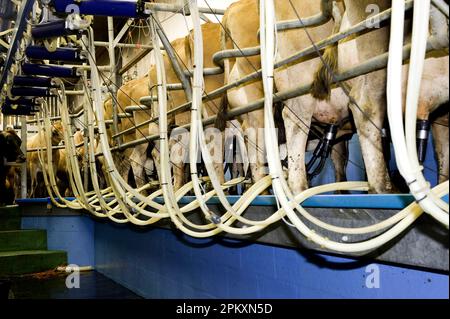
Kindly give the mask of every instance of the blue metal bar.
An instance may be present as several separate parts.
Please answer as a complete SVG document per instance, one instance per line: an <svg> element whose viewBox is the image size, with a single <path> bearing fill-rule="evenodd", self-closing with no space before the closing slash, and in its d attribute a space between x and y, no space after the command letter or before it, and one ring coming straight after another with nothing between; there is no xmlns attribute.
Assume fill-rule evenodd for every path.
<svg viewBox="0 0 450 319"><path fill-rule="evenodd" d="M38 104L35 100L28 98L19 98L15 100L11 100L8 98L6 98L5 103L6 104L15 105L13 104L24 105L29 105L38 106Z"/></svg>
<svg viewBox="0 0 450 319"><path fill-rule="evenodd" d="M26 56L30 59L43 60L49 60L69 62L82 62L83 60L80 55L81 50L74 48L57 48L54 52L49 52L45 47L41 46L29 46L25 51Z"/></svg>
<svg viewBox="0 0 450 319"><path fill-rule="evenodd" d="M2 107L2 113L5 115L30 115L38 111L37 107L36 105L24 104L7 104L5 103Z"/></svg>
<svg viewBox="0 0 450 319"><path fill-rule="evenodd" d="M15 96L38 97L46 97L50 95L50 91L48 88L34 87L14 87L12 88L11 89L11 94Z"/></svg>
<svg viewBox="0 0 450 319"><path fill-rule="evenodd" d="M43 77L23 76L15 76L13 80L13 85L16 86L38 87L52 87L52 79L47 77Z"/></svg>
<svg viewBox="0 0 450 319"><path fill-rule="evenodd" d="M24 199L17 199L16 202L19 205L27 205L46 204L51 203L51 202L50 198L26 198ZM66 200L70 201L74 201L76 199L72 197L68 197L70 198L66 198Z"/></svg>
<svg viewBox="0 0 450 319"><path fill-rule="evenodd" d="M138 18L143 16L143 7L144 1L138 0L85 0L81 2L76 0L53 0L52 4L57 13L69 13L75 10L79 11L77 13L88 15L105 16L131 18Z"/></svg>
<svg viewBox="0 0 450 319"><path fill-rule="evenodd" d="M65 20L59 20L39 24L33 26L32 31L32 37L35 39L41 39L58 37L75 34L79 33L79 30L74 30L66 29L66 24Z"/></svg>
<svg viewBox="0 0 450 319"><path fill-rule="evenodd" d="M31 11L34 4L35 0L24 0L18 14L15 26L16 30L13 36L4 66L2 72L0 79L0 88L3 88L7 78L8 74L13 62L13 57L14 59L19 43L22 38L27 25L27 18Z"/></svg>
<svg viewBox="0 0 450 319"><path fill-rule="evenodd" d="M338 208L347 209L388 209L399 210L403 209L414 202L414 197L410 195L318 195L306 200L302 205L303 207L312 208ZM277 206L276 201L274 196L259 196L252 202L252 206ZM47 203L47 199L19 199L15 201L19 204L32 204ZM186 196L179 202L182 206L188 204L197 199L192 196ZM239 196L228 196L229 203L233 204L241 197ZM207 203L211 205L220 205L220 202L218 198L213 198ZM157 198L156 201L162 204L164 203L163 198ZM442 198L448 203L449 199L448 195ZM68 200L76 200L73 198L68 198Z"/></svg>
<svg viewBox="0 0 450 319"><path fill-rule="evenodd" d="M37 75L54 77L69 78L77 77L76 68L71 68L59 66L52 65L36 64L26 63L21 67L24 74L31 75Z"/></svg>

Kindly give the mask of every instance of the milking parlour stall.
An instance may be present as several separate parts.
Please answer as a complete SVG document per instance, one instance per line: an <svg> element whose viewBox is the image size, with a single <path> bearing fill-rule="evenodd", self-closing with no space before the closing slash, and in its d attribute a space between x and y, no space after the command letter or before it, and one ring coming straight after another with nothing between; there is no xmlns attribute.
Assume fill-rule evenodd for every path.
<svg viewBox="0 0 450 319"><path fill-rule="evenodd" d="M280 300L329 299L448 299L449 269L449 207L448 203L449 147L448 117L449 113L449 2L442 0L61 0L0 0L0 179L0 296L9 299L175 299L164 311L182 317L272 316L284 310Z"/></svg>

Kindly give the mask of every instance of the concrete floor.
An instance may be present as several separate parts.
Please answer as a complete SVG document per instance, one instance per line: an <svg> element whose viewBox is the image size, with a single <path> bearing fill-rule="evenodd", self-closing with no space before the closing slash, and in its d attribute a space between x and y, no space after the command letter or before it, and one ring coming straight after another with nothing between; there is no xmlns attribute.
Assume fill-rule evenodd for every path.
<svg viewBox="0 0 450 319"><path fill-rule="evenodd" d="M118 284L106 277L94 271L89 272L84 272L80 273L80 288L67 289L66 282L67 275L65 273L45 278L38 278L31 276L19 277L12 279L10 298L19 299L141 299L141 297L124 287Z"/></svg>

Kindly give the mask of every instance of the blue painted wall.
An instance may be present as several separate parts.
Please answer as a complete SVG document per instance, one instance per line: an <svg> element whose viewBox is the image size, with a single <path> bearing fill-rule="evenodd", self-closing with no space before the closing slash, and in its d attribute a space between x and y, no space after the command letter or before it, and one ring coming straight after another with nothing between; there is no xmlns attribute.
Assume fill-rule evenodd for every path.
<svg viewBox="0 0 450 319"><path fill-rule="evenodd" d="M69 264L76 264L80 266L95 266L94 254L94 245L95 223L91 218L83 216L57 216L53 217L22 217L22 229L47 229L48 249L53 250L62 250L67 251Z"/></svg>
<svg viewBox="0 0 450 319"><path fill-rule="evenodd" d="M378 264L380 275L380 289L366 289L367 264L348 259L308 253L300 253L295 250L229 240L199 240L176 234L168 230L152 229L142 231L127 227L101 223L96 225L95 234L95 251L96 269L110 278L147 298L448 298L449 276L445 275Z"/></svg>

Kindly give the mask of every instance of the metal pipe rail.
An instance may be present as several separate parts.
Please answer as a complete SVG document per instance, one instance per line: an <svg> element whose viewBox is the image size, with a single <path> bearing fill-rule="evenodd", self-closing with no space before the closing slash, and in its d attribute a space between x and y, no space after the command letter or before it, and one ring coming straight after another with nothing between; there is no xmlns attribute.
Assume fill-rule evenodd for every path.
<svg viewBox="0 0 450 319"><path fill-rule="evenodd" d="M148 45L142 44L136 45L138 44L133 44L117 43L115 47L120 48L133 48L148 49L152 50L153 49L153 45ZM95 41L95 46L102 47L109 47L109 42L99 41Z"/></svg>
<svg viewBox="0 0 450 319"><path fill-rule="evenodd" d="M149 106L141 105L142 106L133 105L135 106L131 106L127 107L124 109L127 114L132 114L133 112L146 111L150 111L153 109Z"/></svg>
<svg viewBox="0 0 450 319"><path fill-rule="evenodd" d="M159 37L162 43L171 62L172 67L175 73L182 85L187 100L190 101L192 100L192 89L191 84L189 78L190 74L186 75L183 71L182 67L179 62L176 53L164 31L161 26L158 20L155 17L155 30Z"/></svg>
<svg viewBox="0 0 450 319"><path fill-rule="evenodd" d="M118 116L120 118L133 118L133 114L127 113L119 113Z"/></svg>
<svg viewBox="0 0 450 319"><path fill-rule="evenodd" d="M221 74L224 72L223 68L219 67L214 67L210 68L205 68L203 71L203 75L206 76L212 76ZM193 71L194 70L186 70L182 72L184 73L184 75L188 77L192 77Z"/></svg>
<svg viewBox="0 0 450 319"><path fill-rule="evenodd" d="M388 61L389 52L383 54L371 59L339 74L335 78L334 84L345 81L373 72L386 68ZM274 102L278 102L304 95L309 93L312 87L312 84L308 84L286 91L277 93L274 97ZM261 109L264 105L264 99L260 99L245 106L230 110L227 113L228 119L232 119L242 115L248 113ZM111 148L112 152L120 151L159 139L159 135L152 135ZM409 58L411 47L410 43L403 48L403 60L407 61ZM210 125L215 123L217 116L214 116L202 121L204 126ZM430 38L428 42L427 52L436 50L432 44L434 39ZM189 129L190 125L189 124L173 129L173 132L184 129ZM155 118L140 124L141 125L145 125L157 121L159 118ZM172 112L169 110L168 114Z"/></svg>
<svg viewBox="0 0 450 319"><path fill-rule="evenodd" d="M168 84L167 86L167 90L170 91L178 91L183 90L183 87L181 83L175 83L173 84Z"/></svg>
<svg viewBox="0 0 450 319"><path fill-rule="evenodd" d="M391 18L391 9L388 9L369 19L365 20L346 30L331 36L327 39L320 41L316 46L322 49L329 45L331 45L347 37L367 30L369 20L375 19L380 22L383 22ZM241 49L225 50L217 53L213 56L213 60L216 65L223 67L223 60L229 58L234 58L255 56L260 54L260 46ZM287 59L275 64L275 68L277 68L297 61L306 56L302 53L307 50L304 50L299 53L294 55ZM411 0L405 3L405 10L410 10L413 6L413 0ZM314 55L315 51L313 47L309 47L308 53ZM305 26L309 26L305 23L304 21Z"/></svg>
<svg viewBox="0 0 450 319"><path fill-rule="evenodd" d="M66 95L70 96L70 95L74 96L72 95L84 95L85 93L85 91L77 90L75 91L66 91Z"/></svg>
<svg viewBox="0 0 450 319"><path fill-rule="evenodd" d="M285 21L278 22L276 26L277 31L283 31L301 28L305 26L310 27L314 27L319 26L328 22L332 17L332 11L333 1L329 0L321 0L321 12L313 16L302 19L303 24L297 19Z"/></svg>
<svg viewBox="0 0 450 319"><path fill-rule="evenodd" d="M376 19L381 22L388 20L391 15L391 9L388 9L369 19L365 20L354 26L344 31L335 34L323 40L316 43L315 46L320 50L324 50L327 46L332 45L350 36L358 33L367 30L367 23L373 19ZM226 93L227 91L253 81L260 80L263 71L260 68L259 70L244 77L232 83L228 84L209 93L202 98L205 102L219 97ZM316 57L317 55L315 48L312 44L311 46L275 64L275 68L277 69L301 60L307 60ZM178 113L188 111L192 103L188 102L168 111L168 115L176 114ZM157 121L157 117L143 122L135 127L138 128ZM413 0L410 0L404 4L407 11L413 7Z"/></svg>
<svg viewBox="0 0 450 319"><path fill-rule="evenodd" d="M160 11L161 12L165 12L178 13L182 14L183 10L187 10L188 8L184 5L173 4L153 3L145 3L144 6L144 13L149 14ZM199 12L202 13L206 14L223 15L225 14L226 10L220 9L210 8L212 9L205 7L199 7Z"/></svg>
<svg viewBox="0 0 450 319"><path fill-rule="evenodd" d="M321 12L311 17L303 18L301 22L297 19L277 22L276 28L278 32L301 28L306 27L315 27L327 23L332 17L332 11L333 1L329 0L321 0ZM223 59L234 58L256 56L260 54L260 45L255 47L239 49L233 49L221 51L217 53L213 56L213 60L215 64L223 68Z"/></svg>
<svg viewBox="0 0 450 319"><path fill-rule="evenodd" d="M38 123L39 120L38 119L34 119L32 120L28 120L27 119L26 124L34 124ZM52 121L56 121L61 120L61 117L59 116L55 116L57 117L50 117L51 122Z"/></svg>
<svg viewBox="0 0 450 319"><path fill-rule="evenodd" d="M35 148L27 149L27 153L29 153L41 151L45 151L48 149L45 147L41 148ZM66 145L58 145L56 146L52 146L52 150L56 150L65 149L66 147ZM77 145L76 143L75 148L79 148L83 146L84 146L84 142L78 144Z"/></svg>

